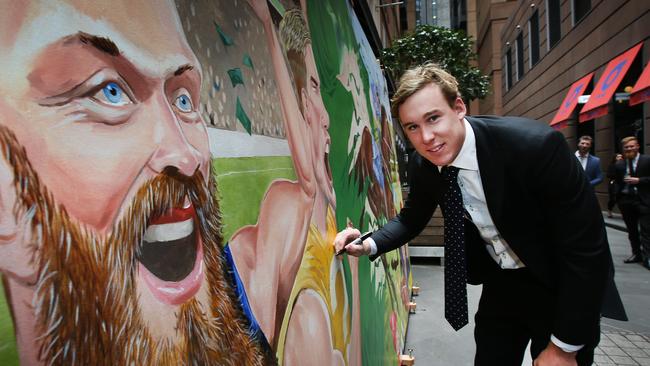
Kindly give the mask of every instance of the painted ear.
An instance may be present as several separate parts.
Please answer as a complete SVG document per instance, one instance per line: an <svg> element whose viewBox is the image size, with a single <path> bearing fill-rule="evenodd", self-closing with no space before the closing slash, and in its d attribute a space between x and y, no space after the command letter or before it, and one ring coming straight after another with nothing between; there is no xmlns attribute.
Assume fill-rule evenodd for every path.
<svg viewBox="0 0 650 366"><path fill-rule="evenodd" d="M14 171L4 157L0 157L0 272L12 279L25 283L34 283L37 271L34 256L36 247L32 241L31 221L34 215L35 207L18 210L14 209L20 204L14 182Z"/></svg>
<svg viewBox="0 0 650 366"><path fill-rule="evenodd" d="M305 120L308 125L311 125L311 119L309 118L308 117L310 105L308 97L306 90L303 87L300 92L301 94L301 100L303 115L304 120Z"/></svg>

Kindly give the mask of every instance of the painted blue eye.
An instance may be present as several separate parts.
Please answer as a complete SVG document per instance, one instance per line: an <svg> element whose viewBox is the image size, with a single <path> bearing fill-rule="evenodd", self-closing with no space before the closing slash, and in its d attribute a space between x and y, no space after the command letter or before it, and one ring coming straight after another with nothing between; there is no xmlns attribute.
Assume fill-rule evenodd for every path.
<svg viewBox="0 0 650 366"><path fill-rule="evenodd" d="M106 104L113 106L124 106L133 102L123 89L117 83L113 82L109 82L94 96L98 100Z"/></svg>
<svg viewBox="0 0 650 366"><path fill-rule="evenodd" d="M193 108L192 102L189 96L185 94L180 94L176 99L174 103L174 104L177 108L183 112L190 112L194 109Z"/></svg>

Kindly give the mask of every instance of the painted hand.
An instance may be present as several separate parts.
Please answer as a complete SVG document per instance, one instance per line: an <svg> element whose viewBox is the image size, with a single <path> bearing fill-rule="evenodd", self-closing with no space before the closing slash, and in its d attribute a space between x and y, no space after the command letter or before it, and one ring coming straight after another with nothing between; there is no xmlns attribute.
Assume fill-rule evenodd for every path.
<svg viewBox="0 0 650 366"><path fill-rule="evenodd" d="M267 0L247 0L252 9L256 15L260 20L264 24L270 23L271 18L267 2Z"/></svg>

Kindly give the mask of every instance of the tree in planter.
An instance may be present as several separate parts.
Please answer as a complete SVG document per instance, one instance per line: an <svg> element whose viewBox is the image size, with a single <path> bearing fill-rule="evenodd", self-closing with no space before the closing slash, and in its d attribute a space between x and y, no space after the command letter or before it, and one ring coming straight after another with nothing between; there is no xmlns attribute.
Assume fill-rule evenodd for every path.
<svg viewBox="0 0 650 366"><path fill-rule="evenodd" d="M459 81L459 88L464 100L468 101L478 98L483 98L488 94L490 84L489 77L481 74L479 69L470 65L470 60L476 60L476 55L472 50L472 40L462 32L446 28L427 25L418 25L413 32L395 41L392 46L382 50L380 57L381 62L385 69L393 80L398 80L404 71L413 66L432 61L436 63L453 75Z"/></svg>

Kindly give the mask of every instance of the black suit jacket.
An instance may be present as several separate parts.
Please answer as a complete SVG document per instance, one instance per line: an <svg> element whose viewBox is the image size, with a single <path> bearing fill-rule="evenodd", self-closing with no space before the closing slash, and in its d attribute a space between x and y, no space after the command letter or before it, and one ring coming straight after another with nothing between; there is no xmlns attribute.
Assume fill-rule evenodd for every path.
<svg viewBox="0 0 650 366"><path fill-rule="evenodd" d="M639 184L636 185L638 198L641 204L648 210L650 210L650 156L642 154L640 154L634 174L631 175L639 178ZM621 198L621 192L625 185L623 179L626 173L626 168L627 160L624 159L616 162L615 167L615 178L617 185L617 198Z"/></svg>
<svg viewBox="0 0 650 366"><path fill-rule="evenodd" d="M608 278L613 275L613 267L603 220L598 202L581 166L569 148L562 134L538 122L522 118L506 117L479 116L467 118L476 136L477 155L481 178L490 214L498 231L511 248L535 276L556 294L556 307L548 310L554 313L553 335L570 344L594 344L599 336L599 317ZM409 164L410 192L401 213L372 235L380 254L396 248L410 240L421 232L441 200L444 188L442 178L436 166L415 152ZM466 225L466 248L468 267L468 283L481 284L491 270L499 270L489 255L474 225ZM615 297L620 305L620 300L614 286Z"/></svg>

